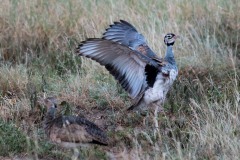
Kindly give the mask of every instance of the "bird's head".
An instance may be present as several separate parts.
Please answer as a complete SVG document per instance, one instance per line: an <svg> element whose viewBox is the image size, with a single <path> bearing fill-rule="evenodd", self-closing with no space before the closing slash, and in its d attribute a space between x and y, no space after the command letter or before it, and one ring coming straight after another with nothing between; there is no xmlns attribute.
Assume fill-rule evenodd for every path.
<svg viewBox="0 0 240 160"><path fill-rule="evenodd" d="M47 110L47 115L51 117L52 118L54 118L56 113L57 105L57 101L55 97L47 97L49 98L45 98L43 101L43 104L46 106Z"/></svg>
<svg viewBox="0 0 240 160"><path fill-rule="evenodd" d="M52 97L47 97L49 98L44 99L44 104L47 108L48 110L51 109L56 109L57 107L56 102L57 104L57 102L56 98Z"/></svg>
<svg viewBox="0 0 240 160"><path fill-rule="evenodd" d="M57 103L58 105L57 100L55 97L48 97L46 98L39 98L38 101L39 104L45 106L47 110L47 111L54 110L57 108Z"/></svg>
<svg viewBox="0 0 240 160"><path fill-rule="evenodd" d="M175 41L179 36L176 35L172 33L169 33L165 35L164 39L164 43L168 46L173 46L175 42Z"/></svg>

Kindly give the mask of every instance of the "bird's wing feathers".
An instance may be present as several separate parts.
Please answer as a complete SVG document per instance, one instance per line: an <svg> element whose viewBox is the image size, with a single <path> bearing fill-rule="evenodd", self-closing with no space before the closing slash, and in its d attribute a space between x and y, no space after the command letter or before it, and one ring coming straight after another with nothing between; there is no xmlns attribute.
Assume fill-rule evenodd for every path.
<svg viewBox="0 0 240 160"><path fill-rule="evenodd" d="M74 142L79 143L77 142L84 143L91 142L95 141L100 143L98 144L102 144L107 145L108 143L108 139L106 133L102 130L95 124L88 120L82 117L76 116L62 116L60 117L55 119L51 128L51 132L50 136L55 137L56 137L56 140L53 137L51 141L56 141L59 139L65 142Z"/></svg>
<svg viewBox="0 0 240 160"><path fill-rule="evenodd" d="M77 53L82 56L85 56L94 60L105 66L108 71L117 79L124 89L129 93L132 98L136 98L141 91L145 89L147 85L145 73L145 66L148 64L156 67L157 68L159 67L159 63L144 55L137 51L135 51L128 47L112 41L103 39L89 39L89 40L82 42L77 49Z"/></svg>
<svg viewBox="0 0 240 160"><path fill-rule="evenodd" d="M56 137L56 140L53 139L55 138L52 138L52 141L57 141L66 142L83 143L88 143L93 141L95 139L90 135L88 134L84 127L76 124L67 124L63 126L65 127L59 128L54 126L52 127L52 131L50 135L50 137Z"/></svg>
<svg viewBox="0 0 240 160"><path fill-rule="evenodd" d="M88 127L85 128L86 132L93 137L93 140L102 144L103 144L107 145L109 142L109 141L106 134L104 134L106 133L102 131L88 126Z"/></svg>
<svg viewBox="0 0 240 160"><path fill-rule="evenodd" d="M134 48L139 45L146 44L146 41L143 35L137 32L136 28L129 23L125 21L121 20L120 22L114 22L114 24L110 25L110 27L105 30L107 31L103 34L103 38L106 39L117 42L126 46L128 46L132 48Z"/></svg>
<svg viewBox="0 0 240 160"><path fill-rule="evenodd" d="M134 26L127 22L123 20L120 20L120 22L114 22L114 24L110 25L110 27L106 29L106 31L103 35L103 39L111 40L112 41L117 42L126 46L130 47L130 48L139 52L151 58L157 57L157 55L151 50L147 44L145 37L140 33L138 32Z"/></svg>

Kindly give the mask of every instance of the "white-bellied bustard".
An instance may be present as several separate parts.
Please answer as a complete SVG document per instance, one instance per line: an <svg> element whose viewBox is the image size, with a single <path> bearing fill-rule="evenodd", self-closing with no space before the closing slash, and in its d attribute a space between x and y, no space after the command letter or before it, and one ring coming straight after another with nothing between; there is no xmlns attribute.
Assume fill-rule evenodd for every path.
<svg viewBox="0 0 240 160"><path fill-rule="evenodd" d="M134 101L129 110L147 109L148 106L153 104L159 106L164 102L166 95L178 74L178 69L174 57L173 49L172 49L177 36L172 33L168 33L164 38L164 42L167 47L165 58L159 58L149 47L143 35L138 32L134 26L124 20L120 20L120 22L115 22L107 28L102 38L91 38L81 42L76 51L78 55L90 58L98 62L106 68L129 94Z"/></svg>
<svg viewBox="0 0 240 160"><path fill-rule="evenodd" d="M62 115L56 116L56 108L57 110L56 98L52 97L48 97L48 98L42 100L44 105L47 107L47 112L44 121L44 128L47 135L51 142L52 142L66 148L72 148L74 149L75 157L76 159L78 156L78 150L76 150L76 147L81 146L85 146L89 144L93 144L93 143L101 145L108 145L108 138L105 132L92 122L88 120L83 117L71 115L70 116L66 116Z"/></svg>

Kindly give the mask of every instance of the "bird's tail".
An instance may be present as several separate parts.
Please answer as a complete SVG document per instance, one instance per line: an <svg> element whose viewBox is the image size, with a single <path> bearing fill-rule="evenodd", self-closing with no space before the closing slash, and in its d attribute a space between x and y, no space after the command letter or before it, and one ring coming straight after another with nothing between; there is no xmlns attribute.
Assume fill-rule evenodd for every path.
<svg viewBox="0 0 240 160"><path fill-rule="evenodd" d="M140 100L127 109L129 111L135 111L146 110L147 108L147 106L146 101L145 103L143 96Z"/></svg>

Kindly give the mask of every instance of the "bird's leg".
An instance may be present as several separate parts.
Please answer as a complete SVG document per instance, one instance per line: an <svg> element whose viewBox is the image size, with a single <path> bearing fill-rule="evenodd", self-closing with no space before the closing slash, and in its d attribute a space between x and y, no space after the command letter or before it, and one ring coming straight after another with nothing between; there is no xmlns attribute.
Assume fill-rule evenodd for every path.
<svg viewBox="0 0 240 160"><path fill-rule="evenodd" d="M155 106L155 110L156 112L156 107L158 109L157 112L164 112L164 108L162 106L164 100L160 101L162 100L160 100L158 101L154 103L153 102L153 106ZM157 106L158 106L159 107L157 107Z"/></svg>
<svg viewBox="0 0 240 160"><path fill-rule="evenodd" d="M146 117L144 119L144 125L148 127L149 125L149 121L151 117L153 117L153 121L154 125L153 123L154 127L154 131L156 128L158 132L158 121L157 121L159 109L161 106L160 106L155 103L150 103L152 104L148 105L149 110L144 111L146 112ZM154 134L155 136L155 133Z"/></svg>
<svg viewBox="0 0 240 160"><path fill-rule="evenodd" d="M158 110L159 106L157 105L155 105L154 115L153 119L154 123L154 136L156 140L156 136L159 131L158 118Z"/></svg>
<svg viewBox="0 0 240 160"><path fill-rule="evenodd" d="M143 112L146 114L144 114L145 116L143 120L143 122L144 126L148 127L149 125L149 119L148 121L149 116L149 112L147 111Z"/></svg>
<svg viewBox="0 0 240 160"><path fill-rule="evenodd" d="M73 148L73 152L74 152L72 157L70 158L73 160L77 160L80 154L78 149L75 147Z"/></svg>
<svg viewBox="0 0 240 160"><path fill-rule="evenodd" d="M153 119L154 125L154 138L156 139L158 136L160 139L161 136L159 131L158 116L159 108L162 107L156 104L154 102L153 105L155 107Z"/></svg>

